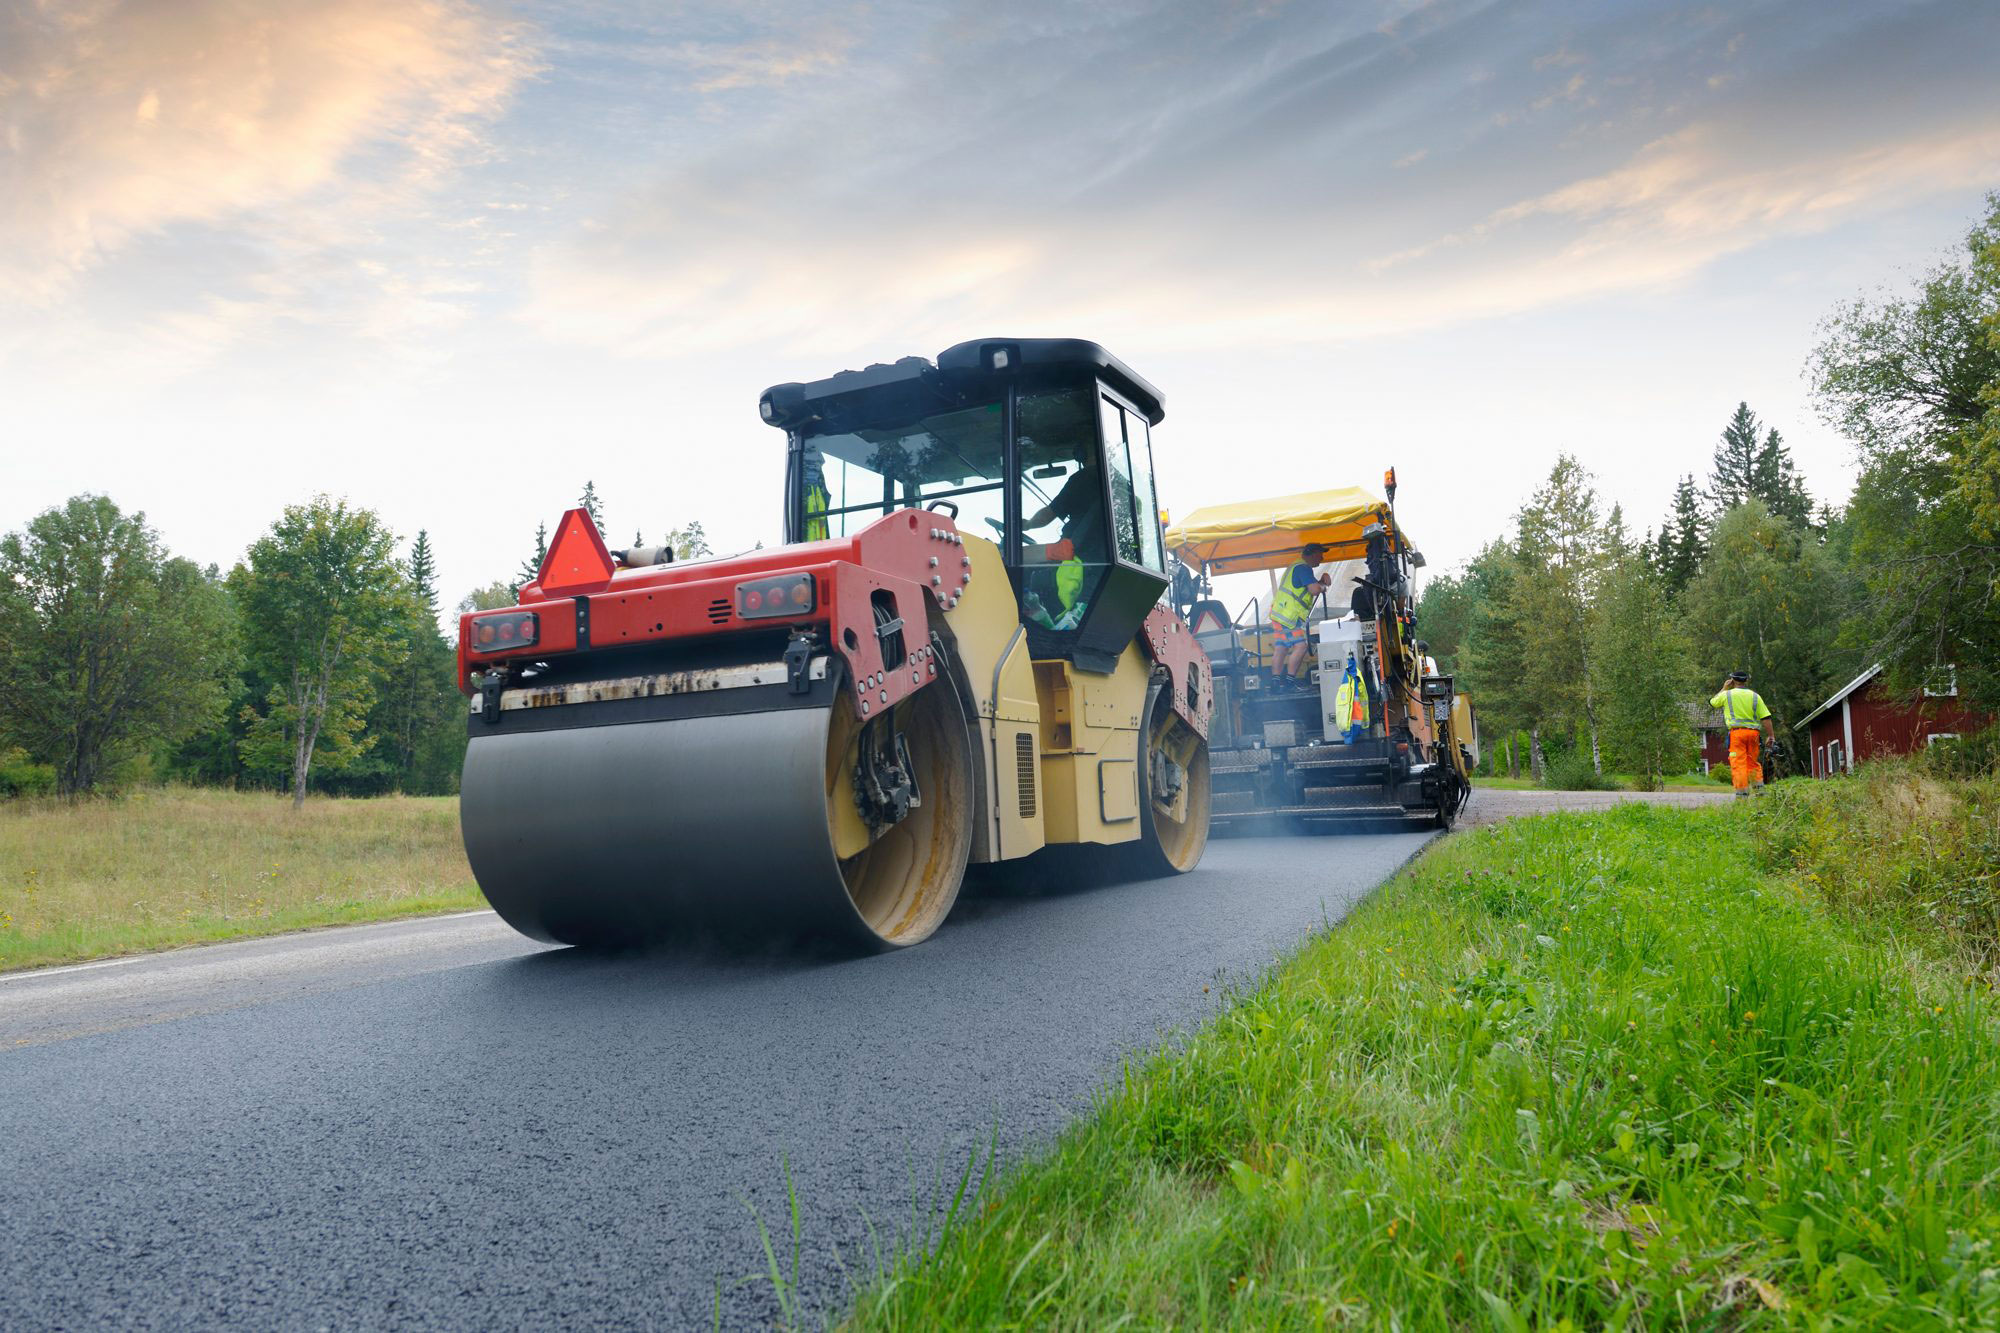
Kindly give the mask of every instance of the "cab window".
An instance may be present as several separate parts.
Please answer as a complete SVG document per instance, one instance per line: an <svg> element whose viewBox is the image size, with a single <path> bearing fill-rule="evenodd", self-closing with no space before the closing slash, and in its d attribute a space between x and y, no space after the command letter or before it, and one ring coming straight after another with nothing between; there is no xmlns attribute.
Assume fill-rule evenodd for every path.
<svg viewBox="0 0 2000 1333"><path fill-rule="evenodd" d="M1105 482L1093 418L1093 391L1089 387L1020 392L1016 400L1016 434L1018 443L1020 532L1012 563L1017 567L1024 619L1045 631L1064 633L1080 625L1108 560Z"/></svg>
<svg viewBox="0 0 2000 1333"><path fill-rule="evenodd" d="M1151 465L1147 420L1141 413L1110 395L1099 392L1098 401L1103 445L1108 464L1114 539L1119 557L1128 562L1164 573L1164 565Z"/></svg>
<svg viewBox="0 0 2000 1333"><path fill-rule="evenodd" d="M960 528L996 535L1003 528L1005 489L1004 446L1001 406L987 404L917 418L906 423L864 427L846 432L808 436L803 443L803 514L806 540L849 535L893 509L925 506L942 498L957 507Z"/></svg>

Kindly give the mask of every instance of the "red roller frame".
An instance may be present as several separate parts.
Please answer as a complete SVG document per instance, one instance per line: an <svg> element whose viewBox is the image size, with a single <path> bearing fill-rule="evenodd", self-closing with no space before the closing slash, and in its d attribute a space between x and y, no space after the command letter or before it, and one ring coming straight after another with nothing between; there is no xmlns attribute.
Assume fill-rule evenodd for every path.
<svg viewBox="0 0 2000 1333"><path fill-rule="evenodd" d="M538 581L522 589L517 609L537 612L541 637L534 646L491 653L471 652L471 624L482 611L461 615L458 652L459 686L469 694L472 673L493 664L542 660L578 650L577 608L588 603L589 650L797 627L821 627L826 646L846 661L857 703L869 714L890 707L935 678L936 664L928 637L928 605L948 606L970 580L970 564L953 520L935 512L905 510L886 515L852 536L751 552L724 560L619 571L597 587L573 585L550 597ZM812 574L818 593L814 610L798 619L742 619L735 611L735 589L744 581L793 572ZM901 621L906 660L895 669L885 663L876 629L875 595L885 596L890 614ZM544 571L555 561L553 546Z"/></svg>
<svg viewBox="0 0 2000 1333"><path fill-rule="evenodd" d="M1213 688L1207 656L1186 624L1165 606L1155 606L1144 619L1142 631L1147 649L1153 661L1166 669L1170 678L1172 702L1175 712L1205 739L1213 705Z"/></svg>

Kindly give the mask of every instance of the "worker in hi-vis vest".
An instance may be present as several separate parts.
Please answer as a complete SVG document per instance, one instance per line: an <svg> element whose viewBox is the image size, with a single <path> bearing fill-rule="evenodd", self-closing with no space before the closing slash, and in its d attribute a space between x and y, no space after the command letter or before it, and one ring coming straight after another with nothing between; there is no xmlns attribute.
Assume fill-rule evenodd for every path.
<svg viewBox="0 0 2000 1333"><path fill-rule="evenodd" d="M1311 608L1322 592L1331 587L1331 576L1314 572L1325 555L1325 548L1317 543L1302 548L1302 559L1289 569L1274 592L1270 612L1274 641L1270 662L1273 688L1294 680L1305 661L1309 647L1307 629Z"/></svg>
<svg viewBox="0 0 2000 1333"><path fill-rule="evenodd" d="M1749 672L1739 670L1731 673L1720 692L1711 699L1711 705L1721 710L1729 737L1729 758L1734 794L1738 798L1747 797L1752 784L1761 789L1766 785L1760 759L1760 732L1767 737L1772 735L1771 713L1761 696L1748 687Z"/></svg>

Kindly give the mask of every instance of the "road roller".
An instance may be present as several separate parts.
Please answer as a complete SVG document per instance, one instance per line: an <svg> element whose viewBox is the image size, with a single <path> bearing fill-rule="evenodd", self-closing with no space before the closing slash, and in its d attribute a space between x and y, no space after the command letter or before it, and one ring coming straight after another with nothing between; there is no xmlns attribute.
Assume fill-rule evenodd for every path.
<svg viewBox="0 0 2000 1333"><path fill-rule="evenodd" d="M988 874L1032 878L1081 858L1095 879L1165 877L1193 869L1207 845L1210 801L1207 732L1214 698L1209 659L1163 597L1169 581L1152 464L1152 433L1165 416L1161 392L1097 343L1068 339L988 339L763 392L758 414L786 438L785 545L677 563L668 549L609 549L587 511L567 511L518 605L461 616L457 671L471 705L460 801L464 845L481 891L504 920L535 939L600 948L725 938L867 952L915 945L949 915L970 865L1006 863Z"/></svg>
<svg viewBox="0 0 2000 1333"><path fill-rule="evenodd" d="M1411 579L1424 560L1394 517L1395 472L1384 473L1384 499L1355 486L1220 504L1195 510L1165 532L1176 575L1176 602L1209 660L1216 700L1211 728L1214 818L1225 825L1275 828L1375 829L1410 824L1448 830L1469 795L1479 744L1471 700L1417 648ZM1300 563L1332 572L1324 591L1315 583L1302 627L1310 646L1302 676L1273 675L1274 631L1266 609L1254 598L1234 615L1214 594L1216 576L1267 571L1274 603L1281 583Z"/></svg>

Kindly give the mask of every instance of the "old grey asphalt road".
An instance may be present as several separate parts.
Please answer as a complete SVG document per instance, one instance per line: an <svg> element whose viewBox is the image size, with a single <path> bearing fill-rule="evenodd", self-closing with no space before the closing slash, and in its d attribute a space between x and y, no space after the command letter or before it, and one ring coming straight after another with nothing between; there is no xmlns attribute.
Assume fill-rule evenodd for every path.
<svg viewBox="0 0 2000 1333"><path fill-rule="evenodd" d="M1251 975L1317 924L1339 918L1423 844L1423 834L1215 841L1201 869L1180 879L1037 897L979 895L920 949L843 963L666 956L602 958L534 946L484 914L192 950L150 959L0 978L0 1324L12 1330L60 1327L670 1327L768 1324L778 1312L751 1210L767 1222L788 1270L787 1170L800 1202L799 1288L809 1311L835 1311L870 1260L870 1228L890 1242L909 1231L971 1160L996 1147L1003 1158L1047 1138L1133 1053L1213 1011L1224 983Z"/></svg>
<svg viewBox="0 0 2000 1333"><path fill-rule="evenodd" d="M1605 792L1581 791L1510 790L1476 787L1459 821L1467 827L1496 823L1515 816L1567 812L1602 811L1623 804L1639 803L1686 809L1710 808L1726 804L1733 798L1729 789L1719 787L1713 791Z"/></svg>

